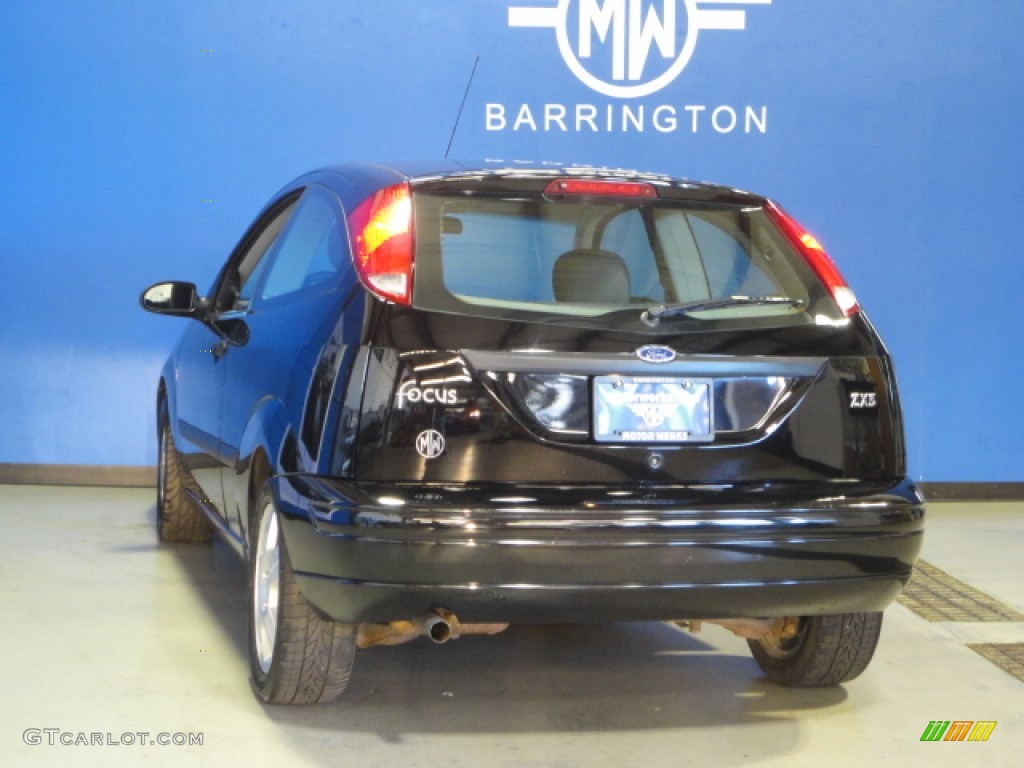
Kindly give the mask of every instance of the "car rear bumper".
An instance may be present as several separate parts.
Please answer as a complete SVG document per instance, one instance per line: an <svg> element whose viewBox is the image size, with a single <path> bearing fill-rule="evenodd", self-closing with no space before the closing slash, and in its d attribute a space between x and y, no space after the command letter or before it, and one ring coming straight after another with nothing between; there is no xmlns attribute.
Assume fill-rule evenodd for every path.
<svg viewBox="0 0 1024 768"><path fill-rule="evenodd" d="M846 483L747 487L529 487L362 484L306 475L276 477L273 485L289 555L304 596L320 610L340 622L381 622L408 619L435 605L447 609L464 622L568 622L812 615L884 609L908 580L922 542L924 502L911 481L871 485Z"/></svg>

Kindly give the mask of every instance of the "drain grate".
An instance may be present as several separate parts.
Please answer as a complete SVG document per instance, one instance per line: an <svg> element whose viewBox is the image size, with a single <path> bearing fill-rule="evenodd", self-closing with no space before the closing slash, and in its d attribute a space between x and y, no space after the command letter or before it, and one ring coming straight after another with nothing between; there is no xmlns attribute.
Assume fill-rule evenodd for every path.
<svg viewBox="0 0 1024 768"><path fill-rule="evenodd" d="M1024 622L1024 614L986 594L958 580L927 562L918 560L912 578L897 599L900 603L928 621L938 622Z"/></svg>
<svg viewBox="0 0 1024 768"><path fill-rule="evenodd" d="M1002 644L968 644L968 647L976 652L1019 680L1024 682L1024 643L1004 643Z"/></svg>

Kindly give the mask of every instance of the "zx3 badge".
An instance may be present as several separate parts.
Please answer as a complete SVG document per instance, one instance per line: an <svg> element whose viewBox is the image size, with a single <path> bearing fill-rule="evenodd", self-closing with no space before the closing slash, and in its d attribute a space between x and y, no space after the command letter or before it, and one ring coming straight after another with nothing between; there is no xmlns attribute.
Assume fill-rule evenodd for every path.
<svg viewBox="0 0 1024 768"><path fill-rule="evenodd" d="M851 392L849 395L849 406L851 410L859 410L874 409L878 407L877 395L873 392Z"/></svg>

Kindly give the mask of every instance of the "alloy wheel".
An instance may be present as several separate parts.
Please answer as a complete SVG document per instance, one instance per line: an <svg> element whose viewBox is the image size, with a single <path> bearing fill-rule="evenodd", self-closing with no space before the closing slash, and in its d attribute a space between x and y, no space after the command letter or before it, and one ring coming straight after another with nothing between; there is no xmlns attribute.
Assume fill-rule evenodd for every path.
<svg viewBox="0 0 1024 768"><path fill-rule="evenodd" d="M267 503L261 514L255 557L253 579L253 622L256 658L261 671L265 676L269 671L272 663L276 638L280 595L280 557L278 521L272 503Z"/></svg>

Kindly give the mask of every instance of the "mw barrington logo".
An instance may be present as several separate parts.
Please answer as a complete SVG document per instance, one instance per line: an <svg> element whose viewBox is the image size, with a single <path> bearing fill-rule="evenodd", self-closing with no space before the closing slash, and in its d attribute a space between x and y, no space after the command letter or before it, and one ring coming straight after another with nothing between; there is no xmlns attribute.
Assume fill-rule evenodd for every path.
<svg viewBox="0 0 1024 768"><path fill-rule="evenodd" d="M509 27L554 28L561 56L574 75L595 91L612 98L633 98L651 95L671 83L685 68L693 56L701 30L745 30L747 13L741 6L771 4L771 0L558 0L555 7L532 7L514 6L509 9Z"/></svg>
<svg viewBox="0 0 1024 768"><path fill-rule="evenodd" d="M748 6L770 5L773 0L547 0L547 5L525 5L521 2L508 8L508 25L512 30L531 32L551 30L563 62L578 80L601 96L618 101L611 103L485 104L485 126L487 131L562 132L640 132L651 130L662 133L767 133L768 109L765 105L621 103L655 95L675 81L693 59L702 31L745 31Z"/></svg>

